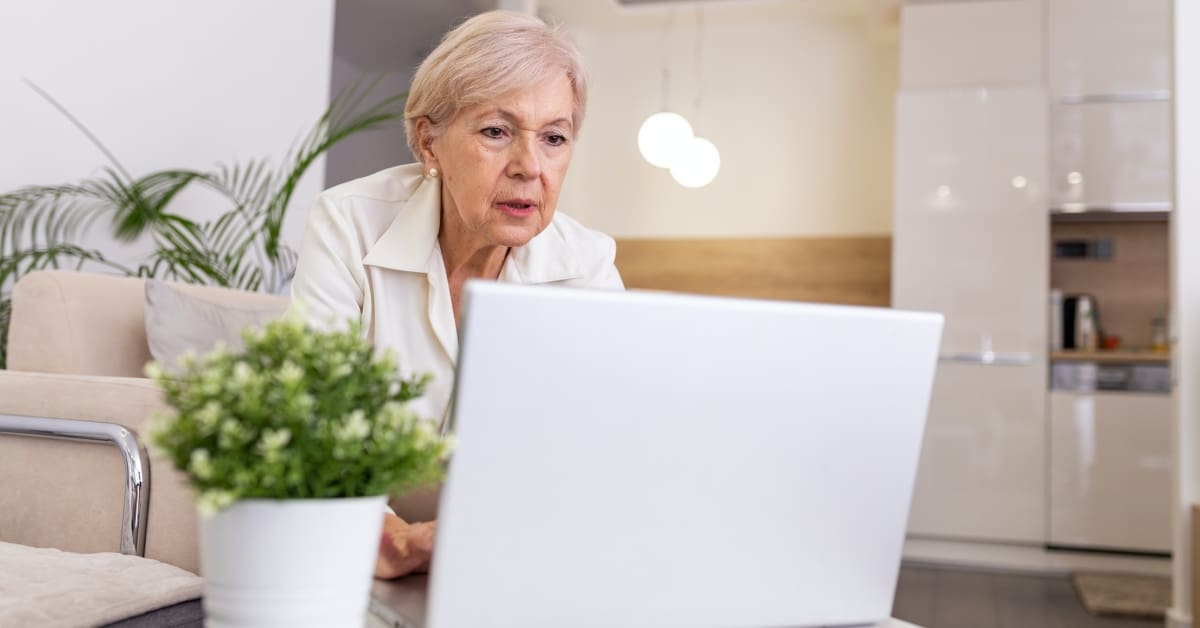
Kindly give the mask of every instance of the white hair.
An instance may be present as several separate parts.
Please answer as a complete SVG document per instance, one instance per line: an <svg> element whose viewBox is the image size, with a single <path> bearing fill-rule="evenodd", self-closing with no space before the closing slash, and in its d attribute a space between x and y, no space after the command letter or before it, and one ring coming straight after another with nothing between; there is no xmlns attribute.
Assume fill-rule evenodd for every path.
<svg viewBox="0 0 1200 628"><path fill-rule="evenodd" d="M405 108L405 123L408 146L418 160L424 160L417 131L417 121L423 118L429 121L432 132L430 139L440 133L462 108L489 102L512 91L563 75L569 79L574 93L573 126L576 135L581 127L586 107L587 85L580 53L560 27L548 25L533 15L497 10L476 15L450 31L420 65L413 78Z"/></svg>

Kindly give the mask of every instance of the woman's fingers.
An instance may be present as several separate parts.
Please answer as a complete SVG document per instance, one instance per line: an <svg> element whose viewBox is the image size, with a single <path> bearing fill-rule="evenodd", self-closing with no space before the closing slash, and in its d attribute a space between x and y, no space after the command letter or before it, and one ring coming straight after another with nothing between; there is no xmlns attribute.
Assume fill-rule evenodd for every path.
<svg viewBox="0 0 1200 628"><path fill-rule="evenodd" d="M386 579L397 578L411 573L428 571L432 555L436 526L435 522L426 522L410 524L394 515L386 514L380 541L380 546L375 571L375 577Z"/></svg>
<svg viewBox="0 0 1200 628"><path fill-rule="evenodd" d="M436 522L422 522L409 525L408 533L408 544L410 552L414 557L419 556L423 557L422 563L416 570L422 572L428 572L430 565L435 542L436 530Z"/></svg>

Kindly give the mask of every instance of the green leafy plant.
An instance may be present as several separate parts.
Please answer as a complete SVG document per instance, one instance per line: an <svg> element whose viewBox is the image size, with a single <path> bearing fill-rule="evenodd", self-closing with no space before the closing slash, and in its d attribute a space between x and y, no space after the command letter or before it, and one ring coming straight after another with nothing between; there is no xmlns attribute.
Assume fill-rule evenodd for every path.
<svg viewBox="0 0 1200 628"><path fill-rule="evenodd" d="M260 328L243 331L245 350L236 354L220 347L203 357L184 355L176 372L151 362L146 372L162 389L174 413L157 416L149 438L185 473L196 490L201 511L212 513L244 498L321 498L373 496L441 479L450 444L437 436L431 423L414 415L406 402L422 394L430 376L403 379L390 352L378 356L369 342L362 338L357 322L329 332L310 329L294 314Z"/></svg>
<svg viewBox="0 0 1200 628"><path fill-rule="evenodd" d="M365 104L376 83L357 83L335 97L310 131L285 155L279 167L272 167L266 158L233 165L219 164L211 171L179 169L161 170L136 178L77 118L36 85L29 85L53 105L98 147L110 162L100 176L67 185L28 185L0 196L0 369L5 365L12 285L23 275L39 269L88 267L131 276L149 277L257 291L278 292L293 275L297 254L281 241L281 228L296 186L317 158L346 137L377 128L403 117L404 93ZM147 235L153 239L153 250L141 264L121 264L102 251L81 245L87 232L99 221L106 221L117 241L131 242ZM173 210L180 193L195 184L217 193L225 209L210 220L195 221Z"/></svg>

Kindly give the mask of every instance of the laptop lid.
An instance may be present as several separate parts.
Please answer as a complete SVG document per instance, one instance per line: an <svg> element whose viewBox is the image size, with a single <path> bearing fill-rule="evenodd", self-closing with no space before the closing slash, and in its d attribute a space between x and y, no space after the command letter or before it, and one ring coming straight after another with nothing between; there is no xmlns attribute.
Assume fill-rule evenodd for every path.
<svg viewBox="0 0 1200 628"><path fill-rule="evenodd" d="M429 625L433 628L612 626L696 627L845 625L878 621L890 615L942 324L941 315L877 309L636 292L591 291L478 282L469 284L453 416L458 443L443 492L431 583Z"/></svg>

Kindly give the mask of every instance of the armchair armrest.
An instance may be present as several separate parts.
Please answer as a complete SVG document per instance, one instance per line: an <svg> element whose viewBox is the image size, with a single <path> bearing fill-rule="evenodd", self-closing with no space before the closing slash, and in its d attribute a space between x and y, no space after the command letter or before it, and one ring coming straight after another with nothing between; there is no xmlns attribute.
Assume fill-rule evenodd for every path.
<svg viewBox="0 0 1200 628"><path fill-rule="evenodd" d="M150 485L148 452L138 436L119 424L105 422L0 414L0 434L20 435L88 442L109 443L116 447L125 465L125 488L122 501L119 545L121 554L145 556L145 532Z"/></svg>
<svg viewBox="0 0 1200 628"><path fill-rule="evenodd" d="M0 502L0 541L86 553L129 549L120 542L126 530L131 530L139 515L146 517L142 528L144 556L198 572L197 527L193 495L183 475L174 469L169 461L151 452L142 476L144 499L140 513L135 508L128 526L121 524L128 474L127 458L117 448L82 441L0 434ZM149 379L39 373L0 370L0 415L45 417L111 425L118 438L122 429L135 439L153 414L168 410L157 387ZM149 468L153 468L153 486L148 489ZM46 423L39 427L51 429L56 426Z"/></svg>

